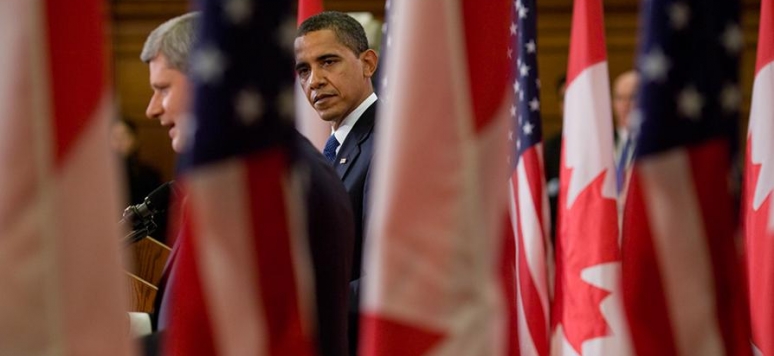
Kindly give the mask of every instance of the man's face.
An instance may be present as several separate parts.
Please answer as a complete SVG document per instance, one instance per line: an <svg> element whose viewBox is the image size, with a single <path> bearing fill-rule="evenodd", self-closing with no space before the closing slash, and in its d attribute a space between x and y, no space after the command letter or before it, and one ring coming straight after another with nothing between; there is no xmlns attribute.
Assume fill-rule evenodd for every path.
<svg viewBox="0 0 774 356"><path fill-rule="evenodd" d="M185 74L178 70L168 67L166 58L162 53L149 62L150 72L150 83L153 93L146 111L146 116L151 119L158 119L162 126L168 127L173 150L179 153L185 149L188 135L188 128L190 112L190 100L189 81Z"/></svg>
<svg viewBox="0 0 774 356"><path fill-rule="evenodd" d="M631 111L635 104L638 84L638 78L636 72L628 72L618 77L618 78L614 84L613 103L614 114L616 122L616 126L619 128L628 128L628 121Z"/></svg>
<svg viewBox="0 0 774 356"><path fill-rule="evenodd" d="M295 39L295 50L296 70L300 83L308 100L323 120L332 122L336 129L343 119L373 92L370 79L376 68L376 53L370 50L357 55L351 50L339 41L333 30L325 29L311 32Z"/></svg>

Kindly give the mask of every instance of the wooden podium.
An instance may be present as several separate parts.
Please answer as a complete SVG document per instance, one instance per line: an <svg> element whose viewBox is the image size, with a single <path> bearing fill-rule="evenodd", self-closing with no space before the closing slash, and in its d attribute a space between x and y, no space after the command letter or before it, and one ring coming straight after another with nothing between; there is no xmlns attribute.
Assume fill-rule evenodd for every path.
<svg viewBox="0 0 774 356"><path fill-rule="evenodd" d="M158 285L161 279L164 268L171 252L169 247L150 237L147 237L128 246L130 252L129 265L126 272L131 288L131 307L130 311L150 313L154 312L153 308L156 295L158 291Z"/></svg>

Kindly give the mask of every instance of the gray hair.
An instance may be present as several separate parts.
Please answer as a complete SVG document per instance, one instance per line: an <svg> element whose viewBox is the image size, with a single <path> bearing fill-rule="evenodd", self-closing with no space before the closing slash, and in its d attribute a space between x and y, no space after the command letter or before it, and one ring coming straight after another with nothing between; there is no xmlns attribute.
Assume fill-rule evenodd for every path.
<svg viewBox="0 0 774 356"><path fill-rule="evenodd" d="M168 66L173 69L186 73L189 65L189 56L197 36L196 29L200 21L201 16L199 12L191 12L171 19L162 24L152 31L147 38L142 50L140 57L143 62L148 63L161 53L166 57Z"/></svg>

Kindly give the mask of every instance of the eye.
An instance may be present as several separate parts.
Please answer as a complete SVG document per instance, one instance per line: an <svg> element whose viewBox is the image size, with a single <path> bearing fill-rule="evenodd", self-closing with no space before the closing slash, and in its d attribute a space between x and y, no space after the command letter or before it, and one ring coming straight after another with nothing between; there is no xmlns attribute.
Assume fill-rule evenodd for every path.
<svg viewBox="0 0 774 356"><path fill-rule="evenodd" d="M329 66L335 63L335 60L333 59L327 59L322 62L323 66Z"/></svg>
<svg viewBox="0 0 774 356"><path fill-rule="evenodd" d="M296 70L298 76L303 79L307 78L309 75L309 69L304 67L305 68L300 68Z"/></svg>

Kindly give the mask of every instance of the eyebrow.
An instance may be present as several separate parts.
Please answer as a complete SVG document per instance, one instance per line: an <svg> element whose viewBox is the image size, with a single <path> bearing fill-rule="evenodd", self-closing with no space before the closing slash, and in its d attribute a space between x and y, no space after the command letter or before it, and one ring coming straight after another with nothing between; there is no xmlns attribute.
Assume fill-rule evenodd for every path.
<svg viewBox="0 0 774 356"><path fill-rule="evenodd" d="M314 60L315 62L319 62L324 61L330 59L337 59L341 58L341 56L337 54L329 53L318 56ZM309 66L307 62L297 62L295 66L295 70L298 70Z"/></svg>

